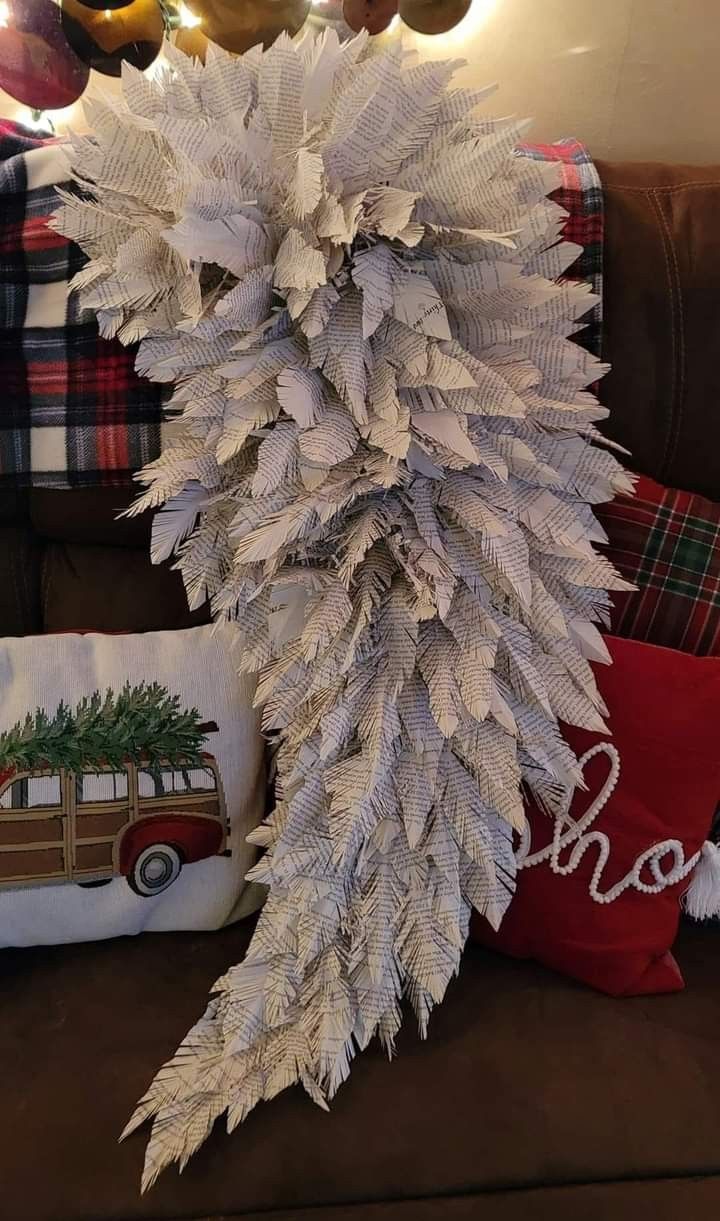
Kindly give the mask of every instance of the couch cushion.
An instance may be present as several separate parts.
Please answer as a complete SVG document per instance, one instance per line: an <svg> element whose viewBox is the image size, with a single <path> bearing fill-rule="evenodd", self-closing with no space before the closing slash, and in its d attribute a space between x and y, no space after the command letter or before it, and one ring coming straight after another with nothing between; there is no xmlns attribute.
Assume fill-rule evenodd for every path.
<svg viewBox="0 0 720 1221"><path fill-rule="evenodd" d="M43 631L51 633L77 629L90 629L103 632L142 632L179 629L207 622L208 618L204 611L189 613L181 577L167 566L152 566L147 548L136 549L49 543L43 549L42 587L43 595Z"/></svg>
<svg viewBox="0 0 720 1221"><path fill-rule="evenodd" d="M149 936L96 945L4 952L0 958L0 1061L3 1071L0 1117L4 1215L42 1221L126 1221L243 1216L266 1210L331 1205L344 1217L343 1203L459 1196L632 1179L720 1175L720 1096L716 1084L720 973L708 967L718 959L717 931L694 927L683 929L677 951L689 988L681 995L620 1001L608 999L543 970L471 948L444 1005L434 1014L429 1042L421 1043L407 1022L392 1066L376 1045L361 1056L327 1116L297 1089L256 1110L230 1138L219 1128L180 1177L171 1169L144 1199L137 1191L147 1133L138 1133L118 1148L117 1135L154 1074L205 1007L208 986L245 951L252 927L244 924L217 934ZM457 1217L557 1217L555 1210L515 1213L499 1204L499 1211L456 1212ZM651 1210L596 1212L591 1217L663 1217ZM446 1217L445 1210L416 1215Z"/></svg>
<svg viewBox="0 0 720 1221"><path fill-rule="evenodd" d="M0 523L7 524L16 524L25 523L28 515L29 507L29 492L25 490L13 490L0 487Z"/></svg>
<svg viewBox="0 0 720 1221"><path fill-rule="evenodd" d="M8 636L19 636L30 633L36 633L42 630L40 591L40 574L41 552L34 535L28 528L20 525L0 525L0 634Z"/></svg>
<svg viewBox="0 0 720 1221"><path fill-rule="evenodd" d="M149 554L151 514L117 520L117 515L135 499L136 490L102 489L66 491L34 489L28 493L0 491L0 637L87 628L99 631L148 631L178 629L209 622L209 607L189 613L181 577L169 563L153 567Z"/></svg>
<svg viewBox="0 0 720 1221"><path fill-rule="evenodd" d="M720 306L717 293L720 282L720 243L717 238L717 217L720 210L720 166L691 167L680 165L598 162L605 198L605 318L603 356L613 367L601 384L600 396L613 413L604 429L631 451L633 468L665 484L720 499L720 416L715 408L720 396Z"/></svg>
<svg viewBox="0 0 720 1221"><path fill-rule="evenodd" d="M77 544L87 543L115 547L149 547L152 515L147 513L134 517L121 516L137 497L139 489L96 488L75 490L33 489L29 494L29 516L35 531L46 539Z"/></svg>

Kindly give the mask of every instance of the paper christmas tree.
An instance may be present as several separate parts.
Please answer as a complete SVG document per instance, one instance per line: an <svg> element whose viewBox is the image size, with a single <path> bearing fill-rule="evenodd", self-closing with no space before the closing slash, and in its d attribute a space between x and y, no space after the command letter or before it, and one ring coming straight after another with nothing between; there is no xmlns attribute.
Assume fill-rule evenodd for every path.
<svg viewBox="0 0 720 1221"><path fill-rule="evenodd" d="M560 238L565 214L545 196L558 183L553 170L514 152L523 126L476 115L486 92L451 87L457 62L418 62L398 45L371 55L365 34L343 45L328 31L233 59L210 46L205 66L168 49L169 68L153 82L125 67L123 107L89 106L95 139L73 139L70 158L82 197L67 196L55 223L91 256L75 283L106 334L141 343L137 368L153 379L175 384L169 408L181 415L177 438L141 477L147 489L135 508L159 507L152 550L157 561L176 553L192 607L211 597L215 617L236 620L245 634L243 670L256 672L266 731L279 736L277 807L253 840L268 850L251 875L270 889L247 959L218 982L211 1006L142 1100L131 1128L154 1116L144 1186L172 1159L184 1164L224 1111L231 1129L259 1102L298 1082L323 1107L348 1075L352 1057L377 1034L391 1051L407 996L424 1031L459 964L473 906L497 927L514 890L513 829L523 827L523 782L549 810L559 810L581 777L556 720L600 729L604 710L587 659L608 659L598 628L609 606L607 588L628 588L592 546L605 538L590 509L630 484L594 426L605 413L587 389L603 368L568 339L594 301L587 288L557 280L580 251Z"/></svg>

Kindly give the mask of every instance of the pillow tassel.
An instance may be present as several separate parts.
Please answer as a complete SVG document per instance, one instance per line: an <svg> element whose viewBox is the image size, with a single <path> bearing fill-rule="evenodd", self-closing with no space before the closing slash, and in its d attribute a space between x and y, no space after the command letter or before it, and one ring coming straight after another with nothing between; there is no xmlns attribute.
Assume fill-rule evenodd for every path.
<svg viewBox="0 0 720 1221"><path fill-rule="evenodd" d="M684 897L684 907L689 916L700 921L720 916L720 848L710 841L706 841L703 846L698 864L693 874L691 884Z"/></svg>

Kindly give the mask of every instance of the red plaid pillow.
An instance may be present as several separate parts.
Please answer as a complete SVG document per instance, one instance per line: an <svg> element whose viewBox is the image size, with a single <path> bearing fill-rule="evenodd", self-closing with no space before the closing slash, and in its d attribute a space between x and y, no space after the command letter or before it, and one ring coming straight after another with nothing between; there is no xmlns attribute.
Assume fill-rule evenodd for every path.
<svg viewBox="0 0 720 1221"><path fill-rule="evenodd" d="M646 477L639 478L635 497L620 497L596 512L609 537L608 556L622 574L638 587L637 592L613 594L612 632L617 635L702 656L720 656L720 505L701 496L667 488Z"/></svg>

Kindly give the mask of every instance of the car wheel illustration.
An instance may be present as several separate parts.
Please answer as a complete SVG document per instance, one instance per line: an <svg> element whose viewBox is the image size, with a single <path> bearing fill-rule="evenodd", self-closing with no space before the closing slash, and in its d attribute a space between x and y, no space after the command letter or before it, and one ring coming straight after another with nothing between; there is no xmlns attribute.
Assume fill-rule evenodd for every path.
<svg viewBox="0 0 720 1221"><path fill-rule="evenodd" d="M182 857L177 848L168 844L153 844L142 850L137 857L128 875L128 884L141 897L151 897L164 891L177 879L181 872L183 863Z"/></svg>

